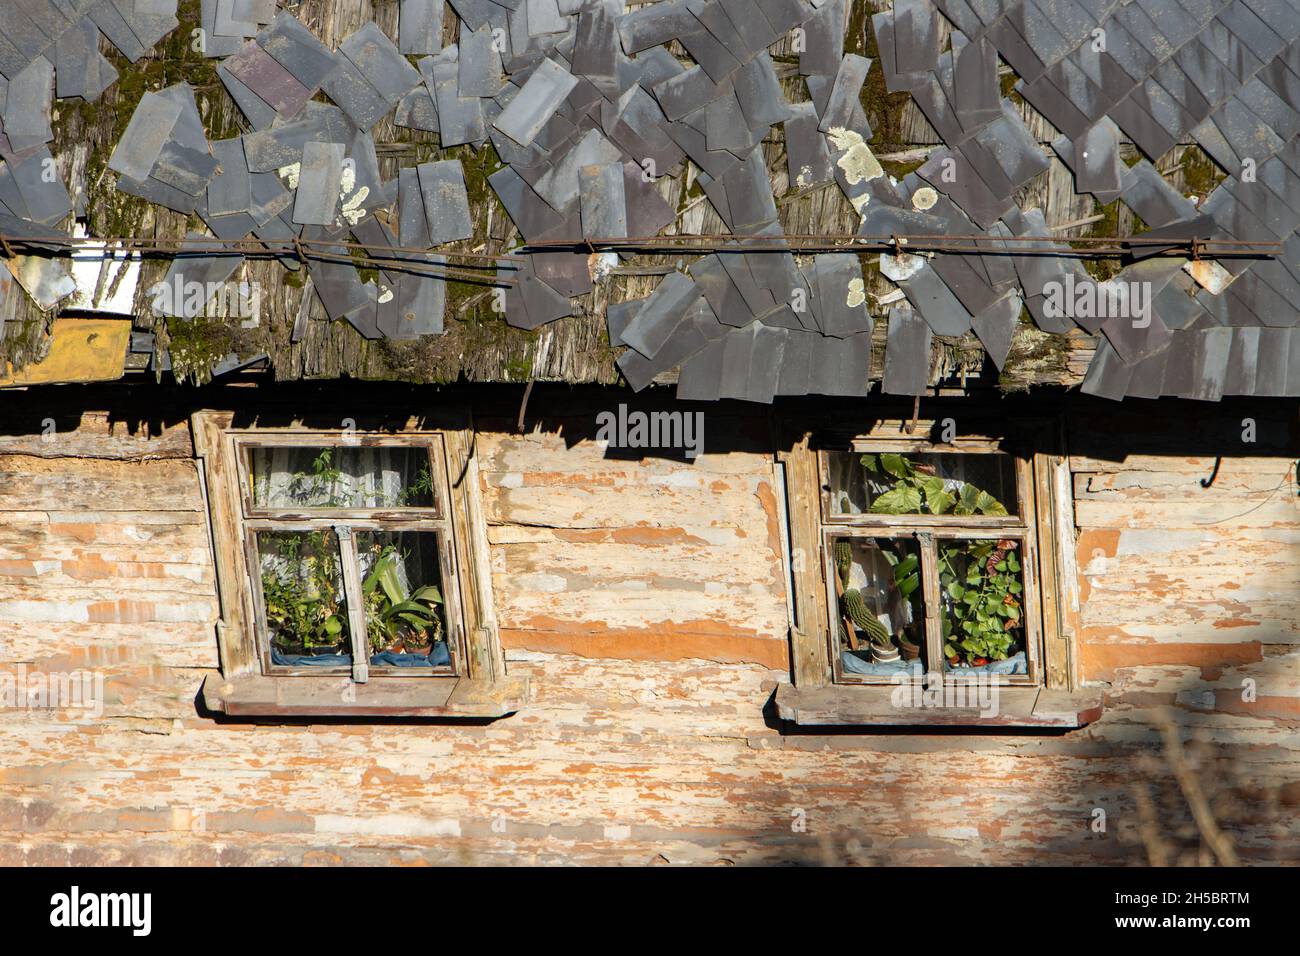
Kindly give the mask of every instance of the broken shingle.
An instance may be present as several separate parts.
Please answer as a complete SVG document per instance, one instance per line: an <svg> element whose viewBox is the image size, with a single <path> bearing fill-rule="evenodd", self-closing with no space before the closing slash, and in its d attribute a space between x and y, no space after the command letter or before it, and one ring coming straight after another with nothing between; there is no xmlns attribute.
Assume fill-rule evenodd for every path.
<svg viewBox="0 0 1300 956"><path fill-rule="evenodd" d="M494 97L501 89L503 82L501 57L495 46L495 37L489 24L476 31L468 31L462 26L458 54L458 94L462 97L474 96L483 97Z"/></svg>
<svg viewBox="0 0 1300 956"><path fill-rule="evenodd" d="M869 59L853 54L846 54L843 59L835 77L826 106L821 112L820 130L824 132L839 128L852 128L855 105L860 108L859 96L871 63Z"/></svg>
<svg viewBox="0 0 1300 956"><path fill-rule="evenodd" d="M197 150L179 143L170 141L164 145L150 174L154 178L190 195L197 196L205 191L208 184L216 174L217 162L206 150Z"/></svg>
<svg viewBox="0 0 1300 956"><path fill-rule="evenodd" d="M313 225L332 225L335 219L342 175L342 167L346 146L342 143L308 141L303 147L301 165L292 217L294 222Z"/></svg>
<svg viewBox="0 0 1300 956"><path fill-rule="evenodd" d="M648 358L652 358L667 341L701 293L697 286L684 273L672 272L663 279L646 301L645 305L628 324L623 331L624 342Z"/></svg>
<svg viewBox="0 0 1300 956"><path fill-rule="evenodd" d="M882 390L889 394L920 396L924 394L929 380L930 356L932 333L928 324L910 309L892 308L889 317Z"/></svg>
<svg viewBox="0 0 1300 956"><path fill-rule="evenodd" d="M458 159L421 164L417 169L419 185L429 236L429 244L435 246L448 242L469 238L473 235L473 231L462 165Z"/></svg>
<svg viewBox="0 0 1300 956"><path fill-rule="evenodd" d="M492 125L522 146L528 146L578 83L576 78L552 59L545 59L540 62L523 87Z"/></svg>
<svg viewBox="0 0 1300 956"><path fill-rule="evenodd" d="M393 105L421 82L421 75L401 54L396 46L374 21L369 21L342 41L339 46L339 52L351 62L387 103Z"/></svg>
<svg viewBox="0 0 1300 956"><path fill-rule="evenodd" d="M138 181L147 178L174 126L181 112L181 106L177 101L146 90L108 161L108 167L126 177Z"/></svg>
<svg viewBox="0 0 1300 956"><path fill-rule="evenodd" d="M441 36L444 17L444 0L401 0L399 16L399 50L404 55L431 55L441 51Z"/></svg>
<svg viewBox="0 0 1300 956"><path fill-rule="evenodd" d="M579 169L579 187L581 218L583 235L588 238L626 238L628 234L627 215L622 164L616 162L602 165L587 165Z"/></svg>

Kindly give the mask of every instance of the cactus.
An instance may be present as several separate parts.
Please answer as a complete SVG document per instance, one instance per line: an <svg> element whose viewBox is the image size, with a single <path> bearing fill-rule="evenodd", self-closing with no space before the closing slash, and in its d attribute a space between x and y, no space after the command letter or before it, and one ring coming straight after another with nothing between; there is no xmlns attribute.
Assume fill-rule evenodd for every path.
<svg viewBox="0 0 1300 956"><path fill-rule="evenodd" d="M879 646L891 646L892 641L888 632L876 617L870 612L860 591L855 589L846 589L842 598L843 607L845 611L856 626L867 633L871 642Z"/></svg>
<svg viewBox="0 0 1300 956"><path fill-rule="evenodd" d="M841 539L835 542L834 551L834 562L842 585L847 589L852 562L852 549L849 541Z"/></svg>

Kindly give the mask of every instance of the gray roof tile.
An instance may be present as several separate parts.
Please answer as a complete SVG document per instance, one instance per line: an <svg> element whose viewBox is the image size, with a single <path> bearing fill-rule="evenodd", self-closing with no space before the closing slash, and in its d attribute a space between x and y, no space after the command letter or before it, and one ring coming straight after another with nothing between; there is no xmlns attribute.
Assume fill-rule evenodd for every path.
<svg viewBox="0 0 1300 956"><path fill-rule="evenodd" d="M867 75L871 61L855 54L846 54L836 75L825 108L821 110L819 129L825 132L835 128L846 128L852 126L855 106L860 106L859 96Z"/></svg>
<svg viewBox="0 0 1300 956"><path fill-rule="evenodd" d="M255 41L248 41L240 51L223 62L221 66L270 107L287 118L297 114L313 94L313 89L304 85L287 69Z"/></svg>
<svg viewBox="0 0 1300 956"><path fill-rule="evenodd" d="M1116 401L1122 400L1134 375L1134 368L1124 363L1112 347L1109 342L1103 339L1099 344L1081 386L1081 391L1086 394L1107 398Z"/></svg>
<svg viewBox="0 0 1300 956"><path fill-rule="evenodd" d="M258 34L256 42L304 86L313 91L318 89L327 76L338 66L336 57L306 26L289 13L281 11L272 23Z"/></svg>
<svg viewBox="0 0 1300 956"><path fill-rule="evenodd" d="M930 326L910 309L892 308L889 313L888 330L882 386L882 391L891 394L920 396L924 394L929 381L930 353L932 334Z"/></svg>
<svg viewBox="0 0 1300 956"><path fill-rule="evenodd" d="M501 55L494 47L494 37L490 24L472 32L462 25L460 36L458 63L458 94L462 97L474 96L487 97L495 96L501 89L503 81Z"/></svg>
<svg viewBox="0 0 1300 956"><path fill-rule="evenodd" d="M108 168L130 179L142 180L147 177L178 119L182 107L178 102L147 90L142 96L121 138L116 145L108 163Z"/></svg>
<svg viewBox="0 0 1300 956"><path fill-rule="evenodd" d="M339 52L353 64L387 102L395 105L398 100L421 82L421 75L400 53L397 47L374 21L369 21L342 41L339 46Z"/></svg>
<svg viewBox="0 0 1300 956"><path fill-rule="evenodd" d="M336 217L342 173L342 165L346 148L345 143L321 142L310 141L304 144L294 207L292 215L293 221L300 224L331 225Z"/></svg>
<svg viewBox="0 0 1300 956"><path fill-rule="evenodd" d="M603 165L588 165L579 168L579 187L581 218L583 234L590 238L622 238L628 235L627 213L622 164L612 163Z"/></svg>
<svg viewBox="0 0 1300 956"><path fill-rule="evenodd" d="M444 0L400 0L398 48L402 54L419 55L436 54L442 50L441 35L444 16Z"/></svg>
<svg viewBox="0 0 1300 956"><path fill-rule="evenodd" d="M421 164L417 169L418 179L431 245L436 246L448 242L472 237L473 231L463 171L460 159Z"/></svg>
<svg viewBox="0 0 1300 956"><path fill-rule="evenodd" d="M843 26L846 14L846 0L827 0L810 19L803 24L804 36L804 47L799 56L799 72L804 75L821 75L832 76L839 70L843 55L844 35Z"/></svg>
<svg viewBox="0 0 1300 956"><path fill-rule="evenodd" d="M150 174L154 178L191 195L198 196L206 190L208 184L216 174L217 162L207 150L196 150L175 142L168 142L163 146L158 159Z"/></svg>
<svg viewBox="0 0 1300 956"><path fill-rule="evenodd" d="M665 345L694 303L702 294L697 285L682 273L673 272L666 276L647 299L645 305L623 330L622 337L625 343L648 358L652 358Z"/></svg>
<svg viewBox="0 0 1300 956"><path fill-rule="evenodd" d="M496 120L493 125L521 145L528 146L576 85L577 79L553 60L547 59L541 62L520 91Z"/></svg>

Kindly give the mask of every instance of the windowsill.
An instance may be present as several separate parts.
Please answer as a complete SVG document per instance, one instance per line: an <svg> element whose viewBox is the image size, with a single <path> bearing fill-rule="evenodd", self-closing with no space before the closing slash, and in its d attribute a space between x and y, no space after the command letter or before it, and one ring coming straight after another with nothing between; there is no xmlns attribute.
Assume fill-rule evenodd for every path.
<svg viewBox="0 0 1300 956"><path fill-rule="evenodd" d="M526 677L507 677L498 681L480 681L454 677L380 678L356 685L343 676L271 677L251 675L228 681L218 674L209 674L201 690L207 708L233 717L294 716L346 717L351 716L426 717L449 719L494 719L514 713L528 701L528 683Z"/></svg>
<svg viewBox="0 0 1300 956"><path fill-rule="evenodd" d="M846 726L935 727L1075 729L1097 720L1103 710L1101 694L1086 692L1073 693L1030 687L1002 686L998 688L996 710L971 707L896 705L893 695L902 689L898 686L858 686L832 685L803 689L784 683L779 686L775 699L778 717L800 726Z"/></svg>

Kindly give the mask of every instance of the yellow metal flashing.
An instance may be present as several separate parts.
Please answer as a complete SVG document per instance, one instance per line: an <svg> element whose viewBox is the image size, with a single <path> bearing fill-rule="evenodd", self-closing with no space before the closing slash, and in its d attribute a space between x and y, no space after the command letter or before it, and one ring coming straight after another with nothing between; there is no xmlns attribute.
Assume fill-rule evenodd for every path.
<svg viewBox="0 0 1300 956"><path fill-rule="evenodd" d="M16 372L9 362L0 378L0 387L26 386L36 384L111 381L123 376L125 356L130 342L131 321L119 319L79 319L63 318L54 320L49 351L45 358Z"/></svg>

